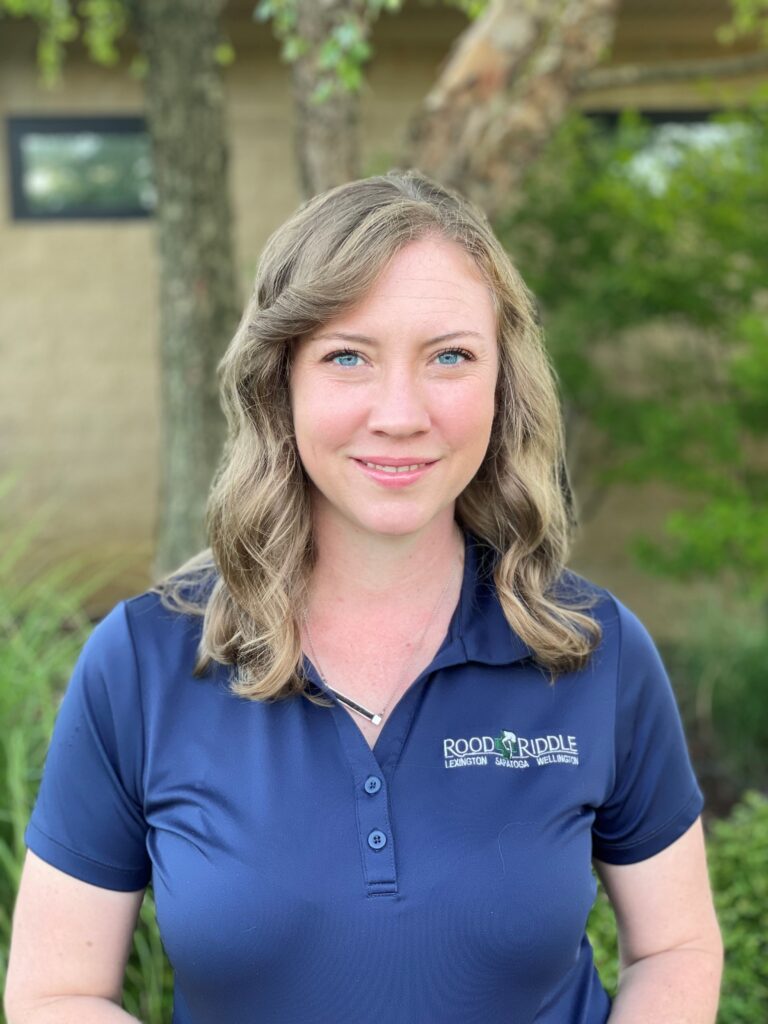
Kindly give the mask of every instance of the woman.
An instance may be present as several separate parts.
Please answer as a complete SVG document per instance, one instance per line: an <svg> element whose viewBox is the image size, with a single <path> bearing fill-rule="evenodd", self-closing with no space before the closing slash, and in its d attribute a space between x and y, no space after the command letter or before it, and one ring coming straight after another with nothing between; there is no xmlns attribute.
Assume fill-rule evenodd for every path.
<svg viewBox="0 0 768 1024"><path fill-rule="evenodd" d="M81 653L62 705L26 838L29 849L17 902L6 1003L10 1023L131 1020L119 1007L123 972L144 887L153 884L161 934L175 972L175 1024L258 1022L580 1024L714 1022L723 954L707 877L698 790L665 668L645 627L615 596L566 569L571 533L557 392L527 289L480 212L420 174L394 172L334 188L304 204L265 246L252 301L219 367L230 438L210 496L207 521L211 546L154 589L119 603L96 627ZM593 862L615 906L621 938L622 982L613 1006L597 977L584 927L596 890Z"/></svg>

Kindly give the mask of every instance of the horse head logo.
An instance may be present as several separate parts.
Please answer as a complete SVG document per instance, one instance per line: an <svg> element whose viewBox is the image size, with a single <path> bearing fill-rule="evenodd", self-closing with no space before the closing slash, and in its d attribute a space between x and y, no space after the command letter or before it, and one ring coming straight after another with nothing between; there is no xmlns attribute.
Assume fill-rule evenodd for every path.
<svg viewBox="0 0 768 1024"><path fill-rule="evenodd" d="M502 730L501 736L496 739L496 747L508 758L518 756L519 752L517 735L513 732L508 730Z"/></svg>

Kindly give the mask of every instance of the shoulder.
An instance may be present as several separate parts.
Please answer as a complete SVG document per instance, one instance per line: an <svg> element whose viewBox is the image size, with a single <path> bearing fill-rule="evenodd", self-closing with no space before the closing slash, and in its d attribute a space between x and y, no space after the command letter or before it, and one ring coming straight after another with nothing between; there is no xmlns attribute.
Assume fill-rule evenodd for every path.
<svg viewBox="0 0 768 1024"><path fill-rule="evenodd" d="M98 686L100 682L114 677L115 666L120 666L124 675L131 671L134 661L134 646L128 619L125 600L121 600L109 609L93 626L84 641L78 655L74 672L75 676L79 676L92 687Z"/></svg>
<svg viewBox="0 0 768 1024"><path fill-rule="evenodd" d="M147 637L153 633L159 637L168 632L162 623L162 611L154 596L148 592L120 600L105 612L95 623L86 637L79 652L75 668L75 676L79 676L91 688L99 687L114 691L125 688L125 680L129 677L138 677L138 660L137 653L146 643Z"/></svg>
<svg viewBox="0 0 768 1024"><path fill-rule="evenodd" d="M161 585L127 597L122 602L131 632L135 635L140 633L143 640L159 634L166 641L172 638L179 640L201 632L206 605L216 578L208 574L199 574L194 578L189 578L176 589ZM175 602L176 595L185 604L194 605L194 611Z"/></svg>
<svg viewBox="0 0 768 1024"><path fill-rule="evenodd" d="M143 690L156 690L161 680L163 691L173 686L175 680L185 679L192 675L201 641L205 607L204 601L199 601L200 612L194 614L170 605L156 589L150 589L130 595L116 604L94 628L92 636L98 635L105 654L112 663L124 656L132 660ZM185 591L183 596L198 603L199 594Z"/></svg>
<svg viewBox="0 0 768 1024"><path fill-rule="evenodd" d="M570 569L563 569L553 589L558 601L570 607L582 608L583 612L599 623L603 634L599 647L604 652L610 650L619 670L625 665L635 669L644 664L650 664L656 667L659 660L658 650L649 630L637 613L609 589Z"/></svg>
<svg viewBox="0 0 768 1024"><path fill-rule="evenodd" d="M607 588L567 567L562 570L551 588L549 596L566 606L582 610L604 626L617 626L622 606L617 597Z"/></svg>
<svg viewBox="0 0 768 1024"><path fill-rule="evenodd" d="M674 717L671 710L674 699L672 685L664 662L652 634L638 614L609 589L569 570L562 575L560 585L566 594L588 595L595 602L587 613L599 622L602 628L602 637L595 651L593 665L598 675L610 684L617 716L623 720L628 730L637 725L639 715L659 711Z"/></svg>

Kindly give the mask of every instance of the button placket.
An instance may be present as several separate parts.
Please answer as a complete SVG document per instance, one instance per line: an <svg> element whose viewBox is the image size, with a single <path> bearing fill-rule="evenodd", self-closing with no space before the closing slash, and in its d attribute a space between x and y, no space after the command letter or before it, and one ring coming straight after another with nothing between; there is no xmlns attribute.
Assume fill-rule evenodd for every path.
<svg viewBox="0 0 768 1024"><path fill-rule="evenodd" d="M397 893L397 887L394 846L389 808L387 781L383 775L375 774L366 766L360 766L362 770L354 769L356 777L355 795L360 847L367 894Z"/></svg>
<svg viewBox="0 0 768 1024"><path fill-rule="evenodd" d="M460 640L447 640L430 665L421 672L395 706L385 724L374 749L370 747L348 712L322 682L310 661L308 665L311 680L334 701L331 712L343 750L352 773L354 784L355 812L366 895L398 895L398 886L395 853L395 836L392 829L388 792L388 778L395 769L413 721L425 683L440 668L465 661L466 653Z"/></svg>

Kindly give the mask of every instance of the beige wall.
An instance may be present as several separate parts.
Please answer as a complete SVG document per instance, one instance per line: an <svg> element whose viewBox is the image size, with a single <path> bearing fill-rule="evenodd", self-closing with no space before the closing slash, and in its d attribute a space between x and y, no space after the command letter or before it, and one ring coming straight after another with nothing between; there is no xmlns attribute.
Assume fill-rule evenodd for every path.
<svg viewBox="0 0 768 1024"><path fill-rule="evenodd" d="M146 586L157 513L159 422L157 274L152 221L12 222L7 197L0 216L0 476L15 471L20 477L10 496L0 499L3 529L16 537L43 505L51 512L23 571L74 555L111 576L90 603L94 613ZM226 74L236 237L243 301L249 292L255 263L266 237L299 203L292 148L293 118L288 73L267 30L249 19L252 2L236 4L228 26L238 57ZM383 17L374 37L375 54L361 106L366 174L394 161L406 119L428 87L465 20L456 11L420 9L411 2L402 18ZM582 534L573 567L612 588L660 633L673 631L690 592L645 579L628 561L623 547L631 531L657 527L676 497L654 487L642 492L616 492ZM37 82L34 34L25 23L5 22L0 45L0 115L142 113L142 89L124 70L99 69L75 50L68 59L63 86L51 93ZM619 63L721 54L711 41L714 28L728 17L726 0L633 0L624 3L613 60ZM708 107L713 98L690 86L648 88L641 96L648 107ZM640 100L638 92L582 97L579 106L595 109ZM6 135L0 136L0 187L8 198ZM744 90L752 83L746 78L733 86Z"/></svg>

